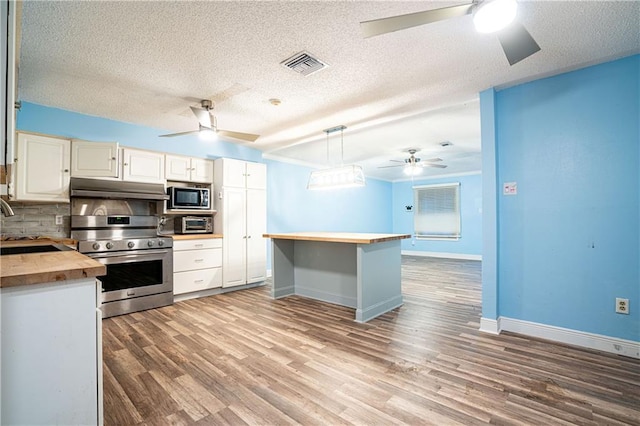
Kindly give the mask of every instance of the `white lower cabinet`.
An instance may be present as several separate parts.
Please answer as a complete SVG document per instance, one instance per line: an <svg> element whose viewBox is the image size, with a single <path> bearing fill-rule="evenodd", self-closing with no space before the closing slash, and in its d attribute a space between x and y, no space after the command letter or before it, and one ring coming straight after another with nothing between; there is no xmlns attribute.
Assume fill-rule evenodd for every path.
<svg viewBox="0 0 640 426"><path fill-rule="evenodd" d="M218 238L201 238L203 239L183 240L174 240L174 263L173 267L174 273L174 295L179 295L192 292L222 287L222 240Z"/></svg>
<svg viewBox="0 0 640 426"><path fill-rule="evenodd" d="M0 424L7 425L102 425L102 412L101 313L96 311L96 299L100 293L95 278L83 279L1 288L2 309L1 313L2 335L1 355L2 365L1 385L2 391L0 404L2 408Z"/></svg>

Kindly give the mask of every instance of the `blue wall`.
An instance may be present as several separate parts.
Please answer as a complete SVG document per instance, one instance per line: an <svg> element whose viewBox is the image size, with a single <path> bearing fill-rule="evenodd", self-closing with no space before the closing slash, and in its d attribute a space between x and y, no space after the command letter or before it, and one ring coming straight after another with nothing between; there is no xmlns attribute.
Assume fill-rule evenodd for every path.
<svg viewBox="0 0 640 426"><path fill-rule="evenodd" d="M498 195L498 315L506 317L632 340L640 341L640 211L638 186L640 182L640 55L529 83L498 92L495 97L497 176L496 189L504 182L517 181L519 194L513 196ZM614 313L615 297L630 298L630 316ZM490 292L489 283L483 283L483 291Z"/></svg>
<svg viewBox="0 0 640 426"><path fill-rule="evenodd" d="M130 124L24 102L18 116L17 126L19 130L35 132L69 138L75 138L93 141L117 141L123 146L207 158L226 157L267 163L268 189L268 232L320 231L371 232L392 232L392 221L389 203L391 196L391 183L368 178L365 188L342 189L335 191L308 191L306 187L308 176L312 169L271 160L263 161L261 152L248 147L221 141L202 141L196 135L172 138L159 138L159 134L167 134L165 130Z"/></svg>
<svg viewBox="0 0 640 426"><path fill-rule="evenodd" d="M268 195L269 203L268 232L324 231L343 232L371 232L388 233L392 232L392 218L389 203L391 199L391 183L368 178L364 188L349 188L323 191L319 190L311 191L305 189L311 168L274 161L266 160L269 177Z"/></svg>
<svg viewBox="0 0 640 426"><path fill-rule="evenodd" d="M206 158L228 157L250 161L261 161L262 155L260 151L240 145L221 141L203 141L196 135L161 139L158 135L172 133L166 130L153 128L96 117L30 103L23 102L22 107L17 116L17 130L35 132L69 138L85 139L91 141L114 141L128 147Z"/></svg>
<svg viewBox="0 0 640 426"><path fill-rule="evenodd" d="M393 184L391 209L393 213L393 233L403 233L414 234L414 212L406 212L405 205L414 205L414 195L412 187L418 185L460 182L461 212L461 240L455 241L417 240L413 238L402 240L401 247L403 251L416 251L450 253L468 255L481 255L482 251L482 178L480 174L456 176L434 179L423 179L412 181L397 182Z"/></svg>

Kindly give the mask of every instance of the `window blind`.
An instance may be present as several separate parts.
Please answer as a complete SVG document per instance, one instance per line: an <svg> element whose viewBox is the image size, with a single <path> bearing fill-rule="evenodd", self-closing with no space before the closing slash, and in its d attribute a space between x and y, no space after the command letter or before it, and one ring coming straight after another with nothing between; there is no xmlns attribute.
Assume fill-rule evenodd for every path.
<svg viewBox="0 0 640 426"><path fill-rule="evenodd" d="M414 214L414 231L416 238L433 239L459 239L461 235L460 200L460 182L443 184L414 186L414 204L416 207Z"/></svg>

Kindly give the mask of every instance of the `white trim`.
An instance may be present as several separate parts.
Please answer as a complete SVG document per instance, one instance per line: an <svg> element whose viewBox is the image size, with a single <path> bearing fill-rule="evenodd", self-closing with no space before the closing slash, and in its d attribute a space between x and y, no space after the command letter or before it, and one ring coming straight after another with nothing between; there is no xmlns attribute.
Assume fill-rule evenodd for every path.
<svg viewBox="0 0 640 426"><path fill-rule="evenodd" d="M431 188L450 187L460 187L462 183L458 182L450 182L448 183L428 184L416 185L411 188L414 189L427 189Z"/></svg>
<svg viewBox="0 0 640 426"><path fill-rule="evenodd" d="M404 255L419 256L424 257L445 258L454 259L473 260L482 261L482 255L470 254L455 253L439 252L417 251L407 250L402 250L400 254Z"/></svg>
<svg viewBox="0 0 640 426"><path fill-rule="evenodd" d="M478 175L482 174L482 170L476 170L474 171L455 173L446 174L432 175L421 177L417 180L414 176L414 179L408 178L397 179L390 181L393 183L412 181L416 183L421 181L425 181L437 179L447 178L451 178L474 175Z"/></svg>
<svg viewBox="0 0 640 426"><path fill-rule="evenodd" d="M320 169L328 165L318 165L317 163L313 163L295 159L273 154L267 153L263 153L262 156L263 160L268 160L275 161L283 163L296 165L310 168L315 169Z"/></svg>
<svg viewBox="0 0 640 426"><path fill-rule="evenodd" d="M622 339L570 329L504 317L498 318L498 325L499 331L508 331L525 335L588 348L625 356L640 359L640 342ZM482 329L482 318L481 320L481 331Z"/></svg>
<svg viewBox="0 0 640 426"><path fill-rule="evenodd" d="M272 276L272 271L271 269L267 269L266 272L266 276L267 278L271 278Z"/></svg>
<svg viewBox="0 0 640 426"><path fill-rule="evenodd" d="M486 333L497 335L500 333L500 319L497 320L481 317L480 322L480 327L479 331Z"/></svg>

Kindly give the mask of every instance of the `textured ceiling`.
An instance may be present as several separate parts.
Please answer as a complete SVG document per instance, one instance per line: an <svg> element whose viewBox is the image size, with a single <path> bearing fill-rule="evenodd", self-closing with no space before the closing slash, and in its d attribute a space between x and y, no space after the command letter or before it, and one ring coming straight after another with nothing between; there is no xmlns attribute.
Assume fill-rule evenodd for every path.
<svg viewBox="0 0 640 426"><path fill-rule="evenodd" d="M462 173L480 170L480 131L478 93L490 87L502 87L640 52L640 2L546 1L521 1L518 16L543 50L510 67L495 35L475 33L470 15L364 40L358 27L361 21L453 5L462 2L338 1L185 1L173 2L123 1L27 1L23 3L19 80L19 96L21 100L176 132L197 129L197 120L187 108L202 99L214 99L219 128L262 135L253 145L273 158L284 158L311 165L327 165L327 142L330 163L340 162L339 135L332 134L328 142L322 129L344 124L344 161L362 164L367 175L389 180L403 179L402 168L377 168L391 164L388 160L405 158L407 148L420 148L419 158L441 157L448 166L445 173ZM330 65L325 69L304 78L279 63L304 49ZM427 169L425 175L442 175L444 169ZM280 106L270 104L271 97L282 100ZM445 140L453 142L448 148L439 146Z"/></svg>

